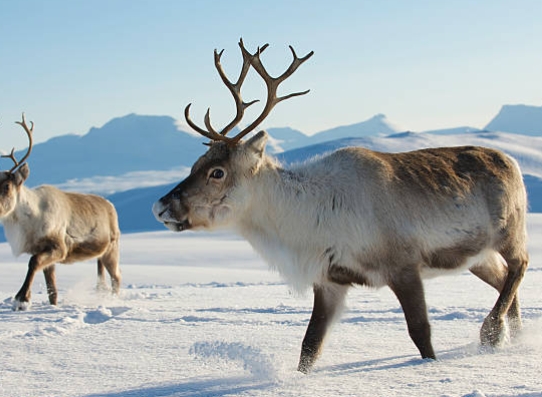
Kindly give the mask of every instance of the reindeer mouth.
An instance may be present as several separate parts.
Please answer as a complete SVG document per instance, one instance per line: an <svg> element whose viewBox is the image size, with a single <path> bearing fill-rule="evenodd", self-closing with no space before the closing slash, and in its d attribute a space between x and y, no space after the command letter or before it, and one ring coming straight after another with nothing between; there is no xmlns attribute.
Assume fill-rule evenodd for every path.
<svg viewBox="0 0 542 397"><path fill-rule="evenodd" d="M163 222L166 227L171 230L176 232L180 232L191 229L191 223L187 220L185 220L181 222L171 221L165 221Z"/></svg>

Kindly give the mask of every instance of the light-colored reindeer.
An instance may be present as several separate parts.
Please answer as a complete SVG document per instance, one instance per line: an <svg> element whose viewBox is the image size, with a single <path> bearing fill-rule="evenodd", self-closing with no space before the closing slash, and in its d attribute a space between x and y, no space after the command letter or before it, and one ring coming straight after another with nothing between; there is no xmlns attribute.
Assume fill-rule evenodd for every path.
<svg viewBox="0 0 542 397"><path fill-rule="evenodd" d="M474 146L434 148L395 154L377 152L358 147L344 148L303 164L286 169L264 153L268 134L262 130L246 141L241 140L261 122L278 102L304 92L277 97L277 87L313 54L298 58L292 48L294 58L288 69L278 78L270 77L259 57L265 46L250 55L240 41L244 61L239 80L234 84L226 78L220 63L221 53L215 53L215 66L235 100L238 115L222 131L216 132L210 124L209 110L205 117L206 130L194 124L189 117L189 104L185 111L186 120L191 127L212 141L209 149L194 165L188 177L153 205L153 211L157 219L173 231L230 227L245 237L254 248L298 290L313 286L314 302L312 315L303 341L298 370L305 373L310 370L319 354L326 333L342 307L348 290L354 284L376 287L389 286L401 303L410 335L423 358L436 359L431 339L422 278L458 270L467 269L500 292L497 302L483 323L480 334L482 344L494 346L502 342L506 332L506 320L512 333L517 333L521 326L518 288L528 265L526 246L526 193L517 161L496 150ZM241 120L245 108L250 105L241 99L240 88L251 66L266 82L268 93L267 100L260 117L234 137L225 136Z"/></svg>
<svg viewBox="0 0 542 397"><path fill-rule="evenodd" d="M29 140L28 151L20 161L16 160L13 149L9 155L1 156L11 158L15 165L8 171L0 171L0 221L4 227L5 235L15 257L25 252L31 255L25 280L13 303L13 310L25 310L30 306L31 288L36 273L43 269L50 304L57 305L57 291L55 273L55 263L71 263L97 257L98 265L98 288L105 288L105 268L111 277L113 293L118 293L121 280L121 274L119 268L119 240L120 234L116 211L113 205L105 199L95 195L64 192L46 184L30 190L23 184L29 175L29 167L26 161L31 152L33 139L32 135L34 125L27 126L23 113L22 122L16 122L24 128Z"/></svg>

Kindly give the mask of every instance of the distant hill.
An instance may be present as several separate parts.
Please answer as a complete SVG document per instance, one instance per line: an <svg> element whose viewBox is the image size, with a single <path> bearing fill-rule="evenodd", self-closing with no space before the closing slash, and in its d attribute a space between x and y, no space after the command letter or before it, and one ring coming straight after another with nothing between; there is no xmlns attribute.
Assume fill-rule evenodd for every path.
<svg viewBox="0 0 542 397"><path fill-rule="evenodd" d="M393 134L399 132L400 130L393 126L383 114L378 114L365 121L351 125L337 127L332 129L320 132L310 137L310 143L314 144L317 143L349 137L354 137L356 138L372 136L383 136Z"/></svg>
<svg viewBox="0 0 542 397"><path fill-rule="evenodd" d="M173 118L166 116L147 116L131 114L113 119L101 127L90 129L86 135L63 135L35 145L31 156L28 161L31 171L27 186L35 186L46 183L62 185L63 188L78 190L81 185L88 185L87 180L107 177L116 178L131 173L150 171L165 171L177 167L190 167L199 156L205 152L203 137L181 130ZM276 154L324 142L347 138L382 137L401 133L382 113L359 123L338 127L308 136L302 132L288 127L267 129L271 137L267 150L271 153ZM519 105L505 105L486 129L491 131L498 130L528 135L542 132L536 128L542 125L542 107ZM432 135L454 136L460 134L478 132L474 127L457 127L425 132ZM143 177L140 182L142 187L155 184ZM1 159L0 164L4 169L11 165L7 159ZM16 154L22 156L23 149ZM125 182L118 185L125 186Z"/></svg>
<svg viewBox="0 0 542 397"><path fill-rule="evenodd" d="M542 107L523 105L504 105L499 112L484 129L491 131L500 131L533 136L542 136Z"/></svg>
<svg viewBox="0 0 542 397"><path fill-rule="evenodd" d="M27 184L33 186L45 183L52 184L59 184L72 179L107 175L115 176L130 172L149 170L166 170L180 165L193 163L204 151L203 139L177 129L174 118L163 116L141 116L132 114L119 118L115 118L100 128L91 128L87 134L82 136L70 135L60 136L34 146L28 162L31 171ZM20 158L22 151L17 154Z"/></svg>
<svg viewBox="0 0 542 397"><path fill-rule="evenodd" d="M35 145L28 161L31 173L26 185L31 187L46 183L60 185L72 184L77 190L77 185L72 182L97 177L115 177L140 171L163 171L182 166L189 167L206 151L202 144L207 140L202 137L180 130L173 118L166 116L147 116L130 114L125 116L113 119L99 128L92 127L86 135L63 135ZM342 137L357 137L386 134L396 132L381 114L366 121L349 126L345 126L308 136L299 131L287 127L281 128L271 128L267 131L271 137L267 151L271 153L279 153L295 148ZM27 149L15 153L20 158ZM8 167L9 160L4 159L5 164L4 168ZM230 135L236 134L235 129Z"/></svg>
<svg viewBox="0 0 542 397"><path fill-rule="evenodd" d="M304 134L300 131L287 127L283 127L281 128L271 128L267 129L268 134L273 138L274 142L275 148L274 152L281 152L289 150L293 148L305 146L311 142L311 137Z"/></svg>
<svg viewBox="0 0 542 397"><path fill-rule="evenodd" d="M429 134L450 135L460 134L467 133L478 132L481 130L479 129L474 127L464 126L460 126L462 127L448 128L444 129L432 130L422 131L425 133Z"/></svg>
<svg viewBox="0 0 542 397"><path fill-rule="evenodd" d="M155 187L143 188L139 188L114 194L107 197L116 207L119 215L119 226L123 232L138 232L164 229L163 225L159 224L156 220L152 212L152 205L161 197L167 193L177 185L177 183L164 185Z"/></svg>
<svg viewBox="0 0 542 397"><path fill-rule="evenodd" d="M311 157L347 146L362 146L373 150L387 152L399 152L431 147L472 145L491 147L501 150L515 158L519 163L525 176L531 175L542 180L542 137L536 137L507 133L481 132L447 135L408 132L395 134L385 137L346 138L308 146L276 155L280 161L286 164L290 164L306 160Z"/></svg>
<svg viewBox="0 0 542 397"><path fill-rule="evenodd" d="M203 138L179 129L174 119L166 116L143 116L132 114L126 116L113 119L100 128L91 128L85 136L69 135L60 136L36 145L29 160L31 172L27 185L31 187L45 183L57 185L64 189L86 192L96 192L107 196L117 207L123 233L150 230L159 230L163 227L153 219L151 205L185 176L196 159L206 151ZM271 137L267 150L286 164L304 161L311 157L345 146L362 146L379 151L396 152L428 147L464 145L468 144L495 147L513 155L521 165L529 195L531 212L542 212L542 136L529 136L537 130L527 126L536 126L540 108L525 106L504 106L500 113L485 129L490 130L492 125L504 127L504 121L517 120L517 124L509 129L525 131L526 134L480 131L471 127L460 127L420 133L400 132L381 114L360 123L339 127L310 136L289 128L268 128ZM2 168L11 167L10 160L1 158Z"/></svg>
<svg viewBox="0 0 542 397"><path fill-rule="evenodd" d="M420 133L402 133L384 137L345 138L307 146L282 153L276 156L284 164L292 164L306 161L312 157L346 146L362 146L374 150L390 152L406 151L429 147L469 145L478 145L498 148L508 153L517 159L524 172L524 178L528 192L531 212L542 212L542 137L533 137L504 133L487 133L479 132L453 135L444 135ZM132 232L148 230L163 230L163 225L155 221L151 211L152 204L163 195L174 187L179 181L171 184L155 187L133 190L113 195L108 197L115 205L118 211L122 230L126 232Z"/></svg>

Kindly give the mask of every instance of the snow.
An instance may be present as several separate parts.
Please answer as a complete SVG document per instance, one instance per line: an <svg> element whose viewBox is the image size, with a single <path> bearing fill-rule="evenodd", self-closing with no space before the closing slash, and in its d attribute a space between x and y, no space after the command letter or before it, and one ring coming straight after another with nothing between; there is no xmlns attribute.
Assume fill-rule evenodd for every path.
<svg viewBox="0 0 542 397"><path fill-rule="evenodd" d="M425 285L437 361L421 360L407 333L402 311L389 289L352 288L345 312L329 334L322 355L308 376L296 371L301 343L312 309L312 296L293 293L256 255L245 241L227 233L155 232L124 235L121 240L123 281L120 297L95 292L96 266L93 262L58 267L59 306L48 305L43 276L36 277L33 289L33 305L26 312L11 311L12 298L22 284L28 257L13 258L8 244L0 244L0 348L2 355L0 378L0 396L20 397L105 396L111 397L222 396L450 396L475 397L542 396L542 293L542 214L529 214L529 224L531 264L520 290L524 328L519 337L496 349L481 349L478 343L479 327L497 298L496 292L468 273L428 280Z"/></svg>

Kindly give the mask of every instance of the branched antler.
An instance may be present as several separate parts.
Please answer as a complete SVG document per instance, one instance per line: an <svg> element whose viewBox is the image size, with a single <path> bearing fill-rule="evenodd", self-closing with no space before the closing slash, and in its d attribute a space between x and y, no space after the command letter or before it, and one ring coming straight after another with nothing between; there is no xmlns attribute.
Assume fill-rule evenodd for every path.
<svg viewBox="0 0 542 397"><path fill-rule="evenodd" d="M18 121L14 123L21 125L25 131L28 137L29 141L29 145L26 153L19 162L15 157L15 148L12 149L9 155L3 155L0 157L6 158L10 158L14 162L14 166L7 172L13 173L19 166L23 164L29 156L31 152L33 144L33 137L32 135L34 127L34 122L30 121L31 127L30 125L30 129L26 123L24 112L22 114L22 121Z"/></svg>
<svg viewBox="0 0 542 397"><path fill-rule="evenodd" d="M239 44L243 58L243 63L239 78L236 83L232 83L226 76L220 62L224 49L219 53L215 50L214 54L215 62L215 66L223 82L230 91L235 101L237 110L235 118L225 127L218 133L212 126L210 120L210 109L207 110L204 121L207 130L196 125L190 118L189 112L191 104L188 104L185 110L185 118L188 124L196 131L202 135L214 141L224 141L231 145L235 145L245 136L252 131L265 119L276 104L284 100L292 97L307 94L310 90L293 93L279 97L277 97L277 90L279 85L287 78L292 75L299 66L313 55L313 51L301 58L297 57L294 49L290 46L294 59L286 71L280 76L275 78L269 75L261 62L260 55L268 46L268 44L258 48L254 55L249 53L244 46L241 38ZM251 124L234 137L226 137L226 134L232 130L241 120L244 114L245 109L259 100L254 100L247 103L242 100L241 93L241 87L250 68L251 65L263 79L267 87L267 98L266 103L262 112Z"/></svg>

